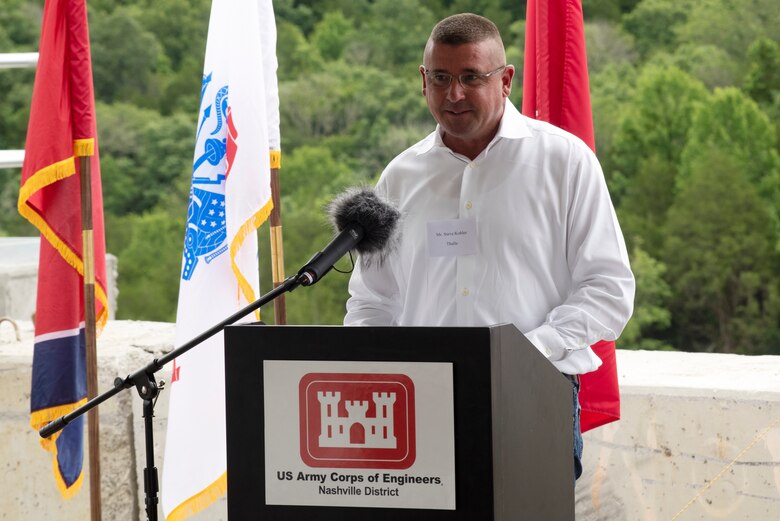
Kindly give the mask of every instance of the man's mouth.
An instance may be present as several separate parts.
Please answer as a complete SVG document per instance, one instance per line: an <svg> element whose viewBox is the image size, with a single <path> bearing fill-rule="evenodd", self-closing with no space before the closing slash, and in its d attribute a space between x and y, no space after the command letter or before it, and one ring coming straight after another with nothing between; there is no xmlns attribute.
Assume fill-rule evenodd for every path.
<svg viewBox="0 0 780 521"><path fill-rule="evenodd" d="M471 111L468 109L445 109L445 112L452 115L457 116L459 116L467 113Z"/></svg>

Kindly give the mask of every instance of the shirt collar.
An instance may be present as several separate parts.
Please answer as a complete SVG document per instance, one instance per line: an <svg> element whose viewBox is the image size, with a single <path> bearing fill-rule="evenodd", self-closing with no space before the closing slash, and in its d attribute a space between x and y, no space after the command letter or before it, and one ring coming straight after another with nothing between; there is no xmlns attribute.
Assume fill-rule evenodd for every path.
<svg viewBox="0 0 780 521"><path fill-rule="evenodd" d="M516 139L520 139L533 136L529 128L527 120L507 98L505 105L505 110L498 131L491 144L499 138Z"/></svg>
<svg viewBox="0 0 780 521"><path fill-rule="evenodd" d="M489 149L500 139L520 139L533 136L525 118L507 98L505 102L505 109L497 132L492 141L488 144L487 149ZM443 142L441 126L437 124L435 131L429 135L422 141L418 145L417 155L421 155L427 153L435 147L447 147Z"/></svg>

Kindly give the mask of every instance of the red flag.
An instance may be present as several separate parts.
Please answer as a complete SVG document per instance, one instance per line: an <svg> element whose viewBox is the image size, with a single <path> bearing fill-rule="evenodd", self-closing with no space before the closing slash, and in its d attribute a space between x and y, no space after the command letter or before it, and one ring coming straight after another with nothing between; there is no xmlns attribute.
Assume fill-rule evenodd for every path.
<svg viewBox="0 0 780 521"><path fill-rule="evenodd" d="M579 137L595 152L595 143L590 98L582 8L580 0L528 0L524 62L523 115L549 122ZM604 363L597 371L581 376L580 402L582 407L581 426L582 433L620 418L620 405L614 342L603 341L591 346Z"/></svg>
<svg viewBox="0 0 780 521"><path fill-rule="evenodd" d="M46 0L39 52L17 210L41 232L31 399L31 425L35 430L86 402L86 362L84 332L83 263L79 156L90 156L93 215L97 328L102 328L107 318L105 250L102 196L97 148L93 86L85 0ZM42 446L53 453L55 479L64 497L72 497L82 484L83 422L78 419L52 438L41 441Z"/></svg>
<svg viewBox="0 0 780 521"><path fill-rule="evenodd" d="M595 151L595 143L592 119L582 9L580 0L528 0L524 64L523 113L527 116L549 122L579 137Z"/></svg>

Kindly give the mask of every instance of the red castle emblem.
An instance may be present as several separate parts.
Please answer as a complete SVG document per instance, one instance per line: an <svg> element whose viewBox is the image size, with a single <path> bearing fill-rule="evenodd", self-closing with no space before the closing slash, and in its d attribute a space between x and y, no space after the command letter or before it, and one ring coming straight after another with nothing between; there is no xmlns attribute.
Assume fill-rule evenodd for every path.
<svg viewBox="0 0 780 521"><path fill-rule="evenodd" d="M408 376L399 374L314 373L308 373L302 378L299 385L300 431L300 452L304 463L312 467L403 469L409 468L415 462L415 423L414 384Z"/></svg>

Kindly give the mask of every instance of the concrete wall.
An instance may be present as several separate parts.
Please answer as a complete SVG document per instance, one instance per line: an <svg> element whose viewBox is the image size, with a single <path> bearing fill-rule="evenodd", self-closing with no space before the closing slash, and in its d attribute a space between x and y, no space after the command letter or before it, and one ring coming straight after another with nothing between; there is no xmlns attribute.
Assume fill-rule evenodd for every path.
<svg viewBox="0 0 780 521"><path fill-rule="evenodd" d="M89 478L87 470L82 489L72 500L61 500L52 475L52 458L39 445L39 436L29 425L29 413L33 328L30 322L20 323L22 342L16 342L11 327L6 323L0 324L0 442L0 519L39 519L78 520L89 519ZM138 395L126 390L99 407L103 520L143 519L143 485L141 479L144 463L142 419ZM116 376L126 376L130 371L144 366L156 356L172 348L173 324L111 321L98 341L99 359L99 388L101 392L109 388ZM156 420L156 438L163 441L165 429L164 417L167 409L167 401L158 408L164 418ZM158 375L167 380L170 375L164 371ZM88 469L86 457L84 467Z"/></svg>
<svg viewBox="0 0 780 521"><path fill-rule="evenodd" d="M31 321L35 312L37 287L38 260L40 239L35 237L0 237L0 318L7 317L16 320ZM109 318L113 319L116 311L118 290L117 285L117 257L107 253L106 264L108 283L107 293L109 308Z"/></svg>
<svg viewBox="0 0 780 521"><path fill-rule="evenodd" d="M577 483L577 520L669 521L689 503L678 520L780 520L780 424L780 357L747 357L728 355L618 351L623 410L622 421L585 434L585 474ZM9 324L0 324L0 466L0 519L52 518L66 521L88 519L89 506L88 476L81 492L72 501L60 501L51 473L51 458L38 445L38 435L28 427L32 326L24 322L21 341L16 341ZM135 392L125 391L100 407L103 519L144 519L142 471L144 465L143 428L140 400ZM171 324L111 321L99 341L100 390L108 389L113 379L138 369L172 346L173 328ZM156 461L161 473L168 396L164 391L157 405L155 420ZM222 500L193 519L207 521L226 520L226 502ZM739 454L739 459L700 498L690 501ZM161 371L157 376L168 381L170 371Z"/></svg>
<svg viewBox="0 0 780 521"><path fill-rule="evenodd" d="M622 395L622 420L586 434L585 476L577 485L578 519L621 521L651 521L672 520L679 513L679 521L710 520L780 520L780 357L749 357L734 355L617 351ZM699 495L710 482L711 487Z"/></svg>

